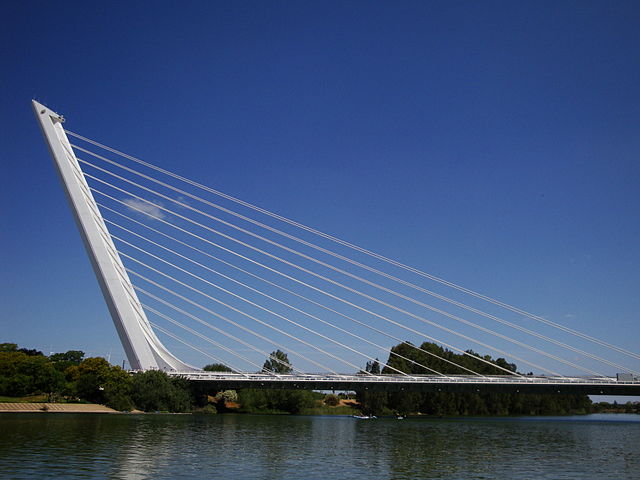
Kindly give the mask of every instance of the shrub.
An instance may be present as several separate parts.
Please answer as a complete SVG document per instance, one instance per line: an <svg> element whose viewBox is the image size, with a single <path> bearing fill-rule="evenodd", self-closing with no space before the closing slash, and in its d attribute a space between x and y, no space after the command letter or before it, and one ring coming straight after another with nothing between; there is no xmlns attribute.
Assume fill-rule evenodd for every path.
<svg viewBox="0 0 640 480"><path fill-rule="evenodd" d="M339 405L340 401L340 399L334 394L329 394L325 396L324 401L326 405L334 407Z"/></svg>

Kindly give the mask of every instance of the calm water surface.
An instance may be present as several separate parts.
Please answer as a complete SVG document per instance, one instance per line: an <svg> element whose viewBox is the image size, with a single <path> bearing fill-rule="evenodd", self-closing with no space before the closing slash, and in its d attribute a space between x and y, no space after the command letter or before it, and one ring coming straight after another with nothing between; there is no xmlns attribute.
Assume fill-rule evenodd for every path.
<svg viewBox="0 0 640 480"><path fill-rule="evenodd" d="M0 414L0 477L10 479L58 478L65 479L206 479L210 478L249 479L480 479L640 479L640 415L596 415L577 417L452 419L359 420L343 417L222 415L214 416L162 415L46 414Z"/></svg>

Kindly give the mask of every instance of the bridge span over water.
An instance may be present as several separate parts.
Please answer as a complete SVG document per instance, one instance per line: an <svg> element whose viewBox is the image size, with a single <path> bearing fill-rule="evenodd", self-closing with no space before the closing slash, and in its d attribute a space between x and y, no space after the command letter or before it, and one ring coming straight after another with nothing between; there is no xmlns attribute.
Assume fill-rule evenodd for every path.
<svg viewBox="0 0 640 480"><path fill-rule="evenodd" d="M467 288L267 210L63 128L64 118L34 100L33 109L49 148L93 268L132 370L159 370L223 389L257 388L491 393L495 392L612 395L640 395L640 353L613 344L598 335L589 334ZM202 365L214 361L233 373L204 372L176 355L178 347ZM364 364L368 374L337 374L341 371L362 372Z"/></svg>
<svg viewBox="0 0 640 480"><path fill-rule="evenodd" d="M294 375L275 375L248 373L239 375L213 372L175 372L170 375L183 376L193 382L204 383L219 390L252 388L351 391L365 390L391 392L405 391L410 392L508 393L614 395L625 396L640 396L640 381L619 381L615 378L548 377L532 376L488 376L484 377L455 375L446 376L420 375L407 376L393 375L338 375L316 374Z"/></svg>

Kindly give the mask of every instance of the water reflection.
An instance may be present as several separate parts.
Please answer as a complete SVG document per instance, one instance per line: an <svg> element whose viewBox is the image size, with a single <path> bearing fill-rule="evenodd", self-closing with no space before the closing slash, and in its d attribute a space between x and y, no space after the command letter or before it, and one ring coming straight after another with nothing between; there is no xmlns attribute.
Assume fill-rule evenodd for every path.
<svg viewBox="0 0 640 480"><path fill-rule="evenodd" d="M243 416L134 415L7 414L0 416L0 471L3 477L16 479L47 478L108 478L142 480L151 479L225 477L249 479L324 479L328 477L356 479L384 478L401 479L430 478L454 479L465 478L550 478L566 479L593 478L605 479L640 478L640 459L637 454L636 440L640 437L640 416L623 421L589 421L588 416L577 419L409 419L405 420L385 419L361 421L345 417Z"/></svg>
<svg viewBox="0 0 640 480"><path fill-rule="evenodd" d="M181 430L172 428L174 421L168 422L166 416L160 416L153 420L148 416L139 417L129 426L127 435L123 438L125 447L122 452L117 458L112 476L119 478L127 478L133 480L144 480L158 477L159 473L165 469L167 460L173 452L172 442L176 440L173 432ZM119 430L116 436L121 437Z"/></svg>

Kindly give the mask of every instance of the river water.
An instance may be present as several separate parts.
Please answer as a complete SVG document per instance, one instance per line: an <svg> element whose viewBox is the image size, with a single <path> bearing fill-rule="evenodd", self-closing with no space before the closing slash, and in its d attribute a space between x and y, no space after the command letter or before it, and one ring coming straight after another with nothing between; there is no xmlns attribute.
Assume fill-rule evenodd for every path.
<svg viewBox="0 0 640 480"><path fill-rule="evenodd" d="M575 417L516 418L394 419L361 420L337 416L182 415L34 414L0 414L0 477L10 479L188 479L328 479L599 479L640 479L640 415L594 415Z"/></svg>

